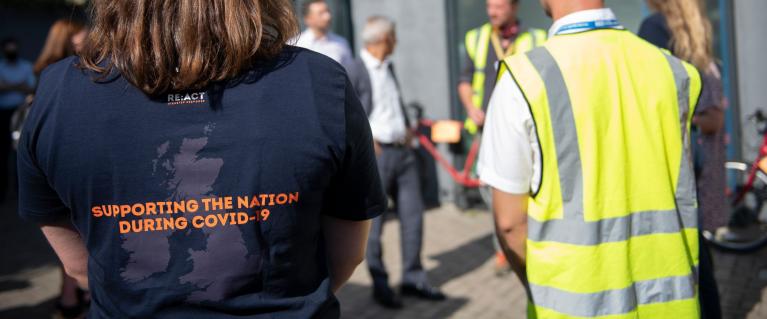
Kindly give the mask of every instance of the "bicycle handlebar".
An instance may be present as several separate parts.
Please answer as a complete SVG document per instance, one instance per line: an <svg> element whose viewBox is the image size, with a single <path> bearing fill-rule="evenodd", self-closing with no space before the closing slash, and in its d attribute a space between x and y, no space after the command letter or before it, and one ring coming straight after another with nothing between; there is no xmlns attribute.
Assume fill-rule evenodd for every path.
<svg viewBox="0 0 767 319"><path fill-rule="evenodd" d="M747 119L755 124L757 132L761 135L763 135L767 134L767 115L764 114L761 109L759 109L748 117Z"/></svg>

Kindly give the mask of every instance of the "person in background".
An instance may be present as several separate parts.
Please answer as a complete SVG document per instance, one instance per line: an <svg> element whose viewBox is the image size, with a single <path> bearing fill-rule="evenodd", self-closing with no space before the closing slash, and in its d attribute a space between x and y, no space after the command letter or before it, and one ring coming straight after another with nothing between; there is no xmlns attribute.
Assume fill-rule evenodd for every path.
<svg viewBox="0 0 767 319"><path fill-rule="evenodd" d="M304 22L307 28L300 34L295 42L297 46L309 49L324 54L344 66L348 66L352 59L351 49L347 40L331 31L332 15L329 6L325 0L305 0L302 5L302 14Z"/></svg>
<svg viewBox="0 0 767 319"><path fill-rule="evenodd" d="M359 57L352 62L348 69L350 80L356 91L368 116L375 144L378 168L383 184L383 188L395 201L401 229L402 263L402 278L401 293L429 300L442 300L446 298L439 289L428 284L426 274L421 262L421 251L423 243L423 220L424 210L414 152L409 142L410 123L404 106L399 85L390 58L396 46L395 24L386 17L375 16L368 19L362 31L362 39L365 47L360 51ZM389 286L387 271L382 259L382 250L381 237L384 221L383 215L374 219L368 243L366 259L373 282L373 298L381 305L391 308L401 308L402 304L400 299Z"/></svg>
<svg viewBox="0 0 767 319"><path fill-rule="evenodd" d="M466 33L464 44L466 52L466 60L459 80L458 91L460 100L466 112L465 128L472 135L479 134L484 123L487 104L496 82L497 67L498 63L508 56L521 52L525 52L543 44L546 40L546 31L533 28L525 28L518 16L519 0L486 0L486 6L489 22ZM494 238L494 245L496 249L495 269L497 274L501 275L509 271L509 265ZM489 192L485 187L482 188L483 195Z"/></svg>
<svg viewBox="0 0 767 319"><path fill-rule="evenodd" d="M505 253L529 293L528 318L700 318L697 284L698 250L697 208L689 129L701 89L700 75L695 67L650 44L625 29L602 0L541 0L546 12L554 21L545 46L506 59L489 106L478 170L482 180L493 187L493 202L497 233Z"/></svg>
<svg viewBox="0 0 767 319"><path fill-rule="evenodd" d="M69 19L61 19L54 22L49 31L45 43L41 52L34 64L34 73L39 76L46 67L64 58L75 54L81 50L84 39L87 34L87 30L83 24Z"/></svg>
<svg viewBox="0 0 767 319"><path fill-rule="evenodd" d="M387 203L380 182L369 123L342 66L323 55L285 44L299 32L291 0L231 0L175 1L92 0L91 28L80 54L52 64L43 72L18 148L19 215L38 224L69 274L92 293L88 318L340 318L340 307L335 294L363 260L371 219L381 214Z"/></svg>
<svg viewBox="0 0 767 319"><path fill-rule="evenodd" d="M34 65L34 71L37 77L41 74L44 69L50 65L76 53L80 50L85 36L86 30L83 24L69 19L61 19L54 22L49 31L43 48ZM61 271L62 277L61 293L56 304L56 318L78 318L86 312L88 304L88 297L86 291L77 286L77 281L73 278L68 276L62 267ZM24 112L24 115L16 115L17 123L13 126L20 132L20 128L23 124L23 119L28 111L28 107L19 108L19 112ZM15 137L20 136L19 132Z"/></svg>
<svg viewBox="0 0 767 319"><path fill-rule="evenodd" d="M489 22L466 33L464 43L466 59L459 81L458 90L460 100L467 114L465 127L473 135L483 126L488 102L496 82L497 66L500 61L507 57L516 53L528 51L538 46L543 45L546 40L546 31L538 29L525 27L517 15L520 0L486 0L486 6Z"/></svg>
<svg viewBox="0 0 767 319"><path fill-rule="evenodd" d="M725 163L726 159L724 121L725 101L720 71L714 61L713 52L712 27L705 13L705 6L701 0L647 0L648 6L656 12L644 20L640 28L639 36L659 47L669 50L676 56L694 65L700 71L703 83L703 89L693 120L694 130L694 159L697 187L701 230L715 232L717 228L726 225L728 206L726 202L726 180ZM700 267L700 296L703 319L716 319L722 316L717 284L715 280L711 253L701 236Z"/></svg>
<svg viewBox="0 0 767 319"><path fill-rule="evenodd" d="M19 44L17 40L13 38L7 38L0 41L0 46L2 49L3 58L0 62L0 203L4 202L6 198L9 181L9 167L8 162L12 152L11 125L11 119L15 111L26 103L27 95L33 94L36 83L36 79L32 63L19 57Z"/></svg>

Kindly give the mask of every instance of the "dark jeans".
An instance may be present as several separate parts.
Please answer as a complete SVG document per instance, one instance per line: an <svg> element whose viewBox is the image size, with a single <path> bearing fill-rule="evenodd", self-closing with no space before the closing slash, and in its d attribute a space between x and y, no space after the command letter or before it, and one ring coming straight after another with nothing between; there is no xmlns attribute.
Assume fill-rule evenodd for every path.
<svg viewBox="0 0 767 319"><path fill-rule="evenodd" d="M719 292L714 273L713 257L706 241L700 235L699 242L700 249L699 262L699 299L701 307L701 319L718 319L722 318Z"/></svg>

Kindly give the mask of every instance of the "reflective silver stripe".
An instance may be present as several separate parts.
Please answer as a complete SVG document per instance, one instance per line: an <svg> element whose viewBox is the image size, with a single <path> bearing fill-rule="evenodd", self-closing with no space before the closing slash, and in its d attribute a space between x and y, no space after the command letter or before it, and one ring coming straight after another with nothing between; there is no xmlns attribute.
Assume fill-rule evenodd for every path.
<svg viewBox="0 0 767 319"><path fill-rule="evenodd" d="M695 279L693 275L675 277L668 277L644 281L639 281L624 289L609 290L592 293L580 293L570 292L555 288L530 284L530 289L533 296L533 303L538 306L550 309L567 315L585 317L594 317L628 313L635 310L639 305L643 305L695 298Z"/></svg>
<svg viewBox="0 0 767 319"><path fill-rule="evenodd" d="M682 159L680 165L680 173L677 184L676 197L677 206L679 207L684 227L689 228L697 228L697 201L695 183L691 158L691 146L690 135L687 128L690 113L690 78L685 67L680 60L664 52L666 58L670 65L676 84L681 130L681 134L683 142Z"/></svg>
<svg viewBox="0 0 767 319"><path fill-rule="evenodd" d="M546 49L541 47L528 52L527 55L532 64L536 68L544 82L548 99L557 157L560 184L564 213L564 219L583 221L583 192L582 169L578 143L578 138L570 98L564 78L555 60Z"/></svg>
<svg viewBox="0 0 767 319"><path fill-rule="evenodd" d="M598 221L586 222L581 220L563 219L542 222L528 217L528 239L539 242L548 241L579 245L593 246L604 243L625 241L633 237L645 235L678 233L681 231L679 219L681 214L684 225L694 224L696 212L695 207L680 207L680 210L687 211L679 214L677 209L661 211L651 211L635 213L622 217L602 219Z"/></svg>

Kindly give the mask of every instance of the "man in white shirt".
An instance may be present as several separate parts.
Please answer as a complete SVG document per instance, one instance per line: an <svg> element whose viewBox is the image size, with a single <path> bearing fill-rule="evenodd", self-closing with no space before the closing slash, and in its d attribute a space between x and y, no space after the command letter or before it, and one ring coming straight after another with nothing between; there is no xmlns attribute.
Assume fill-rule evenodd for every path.
<svg viewBox="0 0 767 319"><path fill-rule="evenodd" d="M307 29L300 34L296 41L296 46L312 50L327 56L344 66L348 66L352 59L351 49L346 39L330 31L332 19L332 16L328 4L323 0L307 0L303 2L302 11L303 18Z"/></svg>
<svg viewBox="0 0 767 319"><path fill-rule="evenodd" d="M409 121L405 112L397 81L390 58L396 44L396 36L394 30L394 23L383 17L370 17L362 32L362 36L365 47L360 53L359 58L351 62L348 72L350 80L355 89L368 116L376 149L377 163L384 189L396 202L397 214L400 219L403 269L401 293L429 300L442 300L446 297L436 288L429 285L421 261L423 218L424 209L421 195L420 184L414 153L408 142ZM384 219L379 217L374 219L369 239L366 258L374 286L373 297L381 305L391 308L399 308L403 305L389 286L388 275L382 260L382 250L380 238Z"/></svg>

